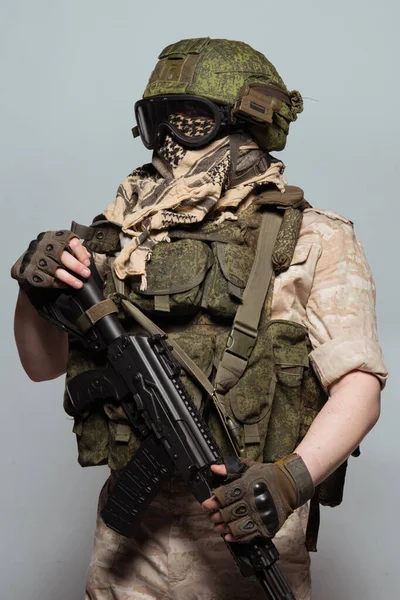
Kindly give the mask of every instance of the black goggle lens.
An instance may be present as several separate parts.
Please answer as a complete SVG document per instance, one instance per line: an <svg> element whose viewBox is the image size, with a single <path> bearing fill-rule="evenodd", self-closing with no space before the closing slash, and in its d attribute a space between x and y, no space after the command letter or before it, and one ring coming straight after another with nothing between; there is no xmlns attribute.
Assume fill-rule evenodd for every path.
<svg viewBox="0 0 400 600"><path fill-rule="evenodd" d="M219 107L212 102L203 98L180 95L170 95L141 100L135 104L135 114L140 135L145 146L150 149L159 148L162 144L166 134L170 133L176 140L186 146L195 148L207 144L216 137L221 127L221 112Z"/></svg>

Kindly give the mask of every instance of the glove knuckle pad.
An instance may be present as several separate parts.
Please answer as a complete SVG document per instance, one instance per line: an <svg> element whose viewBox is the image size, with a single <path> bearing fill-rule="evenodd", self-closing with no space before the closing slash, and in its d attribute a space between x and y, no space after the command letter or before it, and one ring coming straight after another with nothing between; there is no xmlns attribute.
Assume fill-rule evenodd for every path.
<svg viewBox="0 0 400 600"><path fill-rule="evenodd" d="M33 255L33 251L28 250L22 257L22 258L19 269L19 275L23 275L31 261Z"/></svg>
<svg viewBox="0 0 400 600"><path fill-rule="evenodd" d="M27 252L28 254L28 252L33 254L34 250L35 252L37 248L40 241L38 237L37 239L31 241L28 247Z"/></svg>
<svg viewBox="0 0 400 600"><path fill-rule="evenodd" d="M249 516L247 516L229 524L229 527L234 538L239 540L242 539L250 539L256 535L259 535L259 531L257 526L253 519Z"/></svg>
<svg viewBox="0 0 400 600"><path fill-rule="evenodd" d="M240 481L227 484L222 486L214 490L214 493L217 498L222 506L223 507L230 505L235 502L241 499L245 495L246 487L242 485Z"/></svg>
<svg viewBox="0 0 400 600"><path fill-rule="evenodd" d="M243 486L237 484L233 484L227 491L227 495L226 493L227 499L228 501L233 502L239 500L244 497L245 491L245 490Z"/></svg>
<svg viewBox="0 0 400 600"><path fill-rule="evenodd" d="M28 280L28 282L37 287L46 287L46 279L45 279L40 275L36 273L34 273Z"/></svg>
<svg viewBox="0 0 400 600"><path fill-rule="evenodd" d="M249 514L249 509L248 505L244 502L239 502L224 509L220 509L220 511L222 518L225 523L229 523L236 520L241 519L245 516Z"/></svg>
<svg viewBox="0 0 400 600"><path fill-rule="evenodd" d="M268 489L267 485L263 482L257 482L254 486L253 490L254 492L254 501L256 510L263 524L267 527L269 532L276 532L279 528L279 516L273 499Z"/></svg>
<svg viewBox="0 0 400 600"><path fill-rule="evenodd" d="M13 266L11 270L11 276L16 279L22 284L27 283L34 287L53 287L57 269L62 266L61 257L64 251L68 246L70 240L77 236L71 231L60 230L56 231L41 232L36 239L31 241L27 250L18 260Z"/></svg>

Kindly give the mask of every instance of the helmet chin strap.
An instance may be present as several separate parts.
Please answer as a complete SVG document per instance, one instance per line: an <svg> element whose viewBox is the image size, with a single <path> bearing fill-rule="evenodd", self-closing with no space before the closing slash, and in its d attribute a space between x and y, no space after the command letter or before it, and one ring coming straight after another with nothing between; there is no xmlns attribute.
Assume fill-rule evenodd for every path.
<svg viewBox="0 0 400 600"><path fill-rule="evenodd" d="M262 174L267 171L271 163L275 161L269 154L264 152L260 148L258 161L253 158L249 161L247 158L247 164L242 164L242 159L240 166L240 173L238 173L240 148L245 142L247 137L244 131L240 131L236 134L229 137L230 144L231 166L229 177L229 187L233 187L242 184L251 179Z"/></svg>
<svg viewBox="0 0 400 600"><path fill-rule="evenodd" d="M239 134L235 135L230 135L230 148L231 166L229 174L229 187L232 186L237 168L237 163L238 163L240 147L242 143L242 136Z"/></svg>

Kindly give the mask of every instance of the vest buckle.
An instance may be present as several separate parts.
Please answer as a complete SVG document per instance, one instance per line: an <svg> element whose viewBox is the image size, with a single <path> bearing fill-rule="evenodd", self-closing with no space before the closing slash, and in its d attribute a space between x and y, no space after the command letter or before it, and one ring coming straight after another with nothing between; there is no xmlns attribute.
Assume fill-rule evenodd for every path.
<svg viewBox="0 0 400 600"><path fill-rule="evenodd" d="M237 322L233 326L228 338L226 351L244 360L248 360L255 345L257 337L257 332L252 332L248 329L245 331Z"/></svg>

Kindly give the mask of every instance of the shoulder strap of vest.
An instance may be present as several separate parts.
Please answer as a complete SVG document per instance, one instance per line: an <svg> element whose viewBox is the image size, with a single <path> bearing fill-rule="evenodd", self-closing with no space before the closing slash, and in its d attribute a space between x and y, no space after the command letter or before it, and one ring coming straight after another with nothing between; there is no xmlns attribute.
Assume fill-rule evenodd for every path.
<svg viewBox="0 0 400 600"><path fill-rule="evenodd" d="M272 254L282 221L282 216L277 210L269 210L263 214L255 258L243 296L242 303L237 310L232 329L229 336L227 345L216 373L215 387L217 394L224 394L235 385L246 369L251 351L255 345L258 333L258 327L262 310L273 273Z"/></svg>

